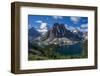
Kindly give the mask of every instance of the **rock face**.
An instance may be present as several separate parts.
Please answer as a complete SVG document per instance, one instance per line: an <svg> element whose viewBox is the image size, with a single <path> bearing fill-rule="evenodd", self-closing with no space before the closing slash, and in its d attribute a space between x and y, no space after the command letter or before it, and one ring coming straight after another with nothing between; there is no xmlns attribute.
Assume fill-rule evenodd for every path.
<svg viewBox="0 0 100 76"><path fill-rule="evenodd" d="M77 29L73 30L72 32L80 38L83 39L83 32L82 32Z"/></svg>
<svg viewBox="0 0 100 76"><path fill-rule="evenodd" d="M61 24L55 23L52 28L52 29L48 31L48 37L50 37L61 38L66 36L66 30L67 30L63 24L59 25Z"/></svg>
<svg viewBox="0 0 100 76"><path fill-rule="evenodd" d="M88 33L86 32L82 34L84 35L83 36L84 40L88 40Z"/></svg>
<svg viewBox="0 0 100 76"><path fill-rule="evenodd" d="M82 39L76 34L75 34L69 30L66 29L64 25L65 24L61 24L55 23L52 28L52 29L49 30L47 34L47 38L53 39L54 38L67 38L71 40L78 41Z"/></svg>

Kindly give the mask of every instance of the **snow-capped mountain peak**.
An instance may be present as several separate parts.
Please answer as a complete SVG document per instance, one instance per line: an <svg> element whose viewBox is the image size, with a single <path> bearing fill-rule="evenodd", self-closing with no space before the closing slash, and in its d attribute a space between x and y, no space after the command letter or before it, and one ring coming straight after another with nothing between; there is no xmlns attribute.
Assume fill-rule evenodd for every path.
<svg viewBox="0 0 100 76"><path fill-rule="evenodd" d="M80 32L79 31L78 29L75 29L71 32L76 33Z"/></svg>

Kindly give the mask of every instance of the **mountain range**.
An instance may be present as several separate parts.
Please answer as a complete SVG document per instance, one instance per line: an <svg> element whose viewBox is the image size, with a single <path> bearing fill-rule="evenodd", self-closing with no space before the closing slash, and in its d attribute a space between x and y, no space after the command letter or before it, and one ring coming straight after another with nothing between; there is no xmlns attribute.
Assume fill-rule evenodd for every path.
<svg viewBox="0 0 100 76"><path fill-rule="evenodd" d="M72 31L68 30L65 26L64 24L54 23L54 24L50 30L49 28L47 32L44 33L46 34L41 34L41 32L40 32L33 27L30 29L29 28L28 37L30 42L36 42L40 44L48 45L51 44L55 44L59 45L57 44L71 45L83 40L87 38L84 37L88 37L87 36L86 32L85 34L82 32L76 29Z"/></svg>

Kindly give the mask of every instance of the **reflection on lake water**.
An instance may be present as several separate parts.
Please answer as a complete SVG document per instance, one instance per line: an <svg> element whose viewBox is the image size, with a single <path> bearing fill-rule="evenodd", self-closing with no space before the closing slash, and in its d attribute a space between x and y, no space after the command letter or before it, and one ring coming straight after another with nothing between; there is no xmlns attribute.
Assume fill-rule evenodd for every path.
<svg viewBox="0 0 100 76"><path fill-rule="evenodd" d="M83 45L82 47L83 43L81 42L71 45L67 45L59 46L56 48L56 52L57 52L64 55L70 55L81 54L83 49Z"/></svg>

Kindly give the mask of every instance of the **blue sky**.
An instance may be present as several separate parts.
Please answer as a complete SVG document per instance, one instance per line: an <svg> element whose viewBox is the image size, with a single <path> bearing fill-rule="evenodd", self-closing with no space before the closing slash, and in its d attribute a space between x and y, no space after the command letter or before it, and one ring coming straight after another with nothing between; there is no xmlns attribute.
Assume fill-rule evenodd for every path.
<svg viewBox="0 0 100 76"><path fill-rule="evenodd" d="M52 27L54 23L58 23L61 24L62 23L71 30L74 28L76 28L80 30L87 30L88 28L88 17L84 17L70 16L56 16L50 15L52 16L48 15L28 15L28 28L30 29L32 27L36 28L37 29L38 29L42 26L44 25L48 27L49 28L51 28Z"/></svg>

